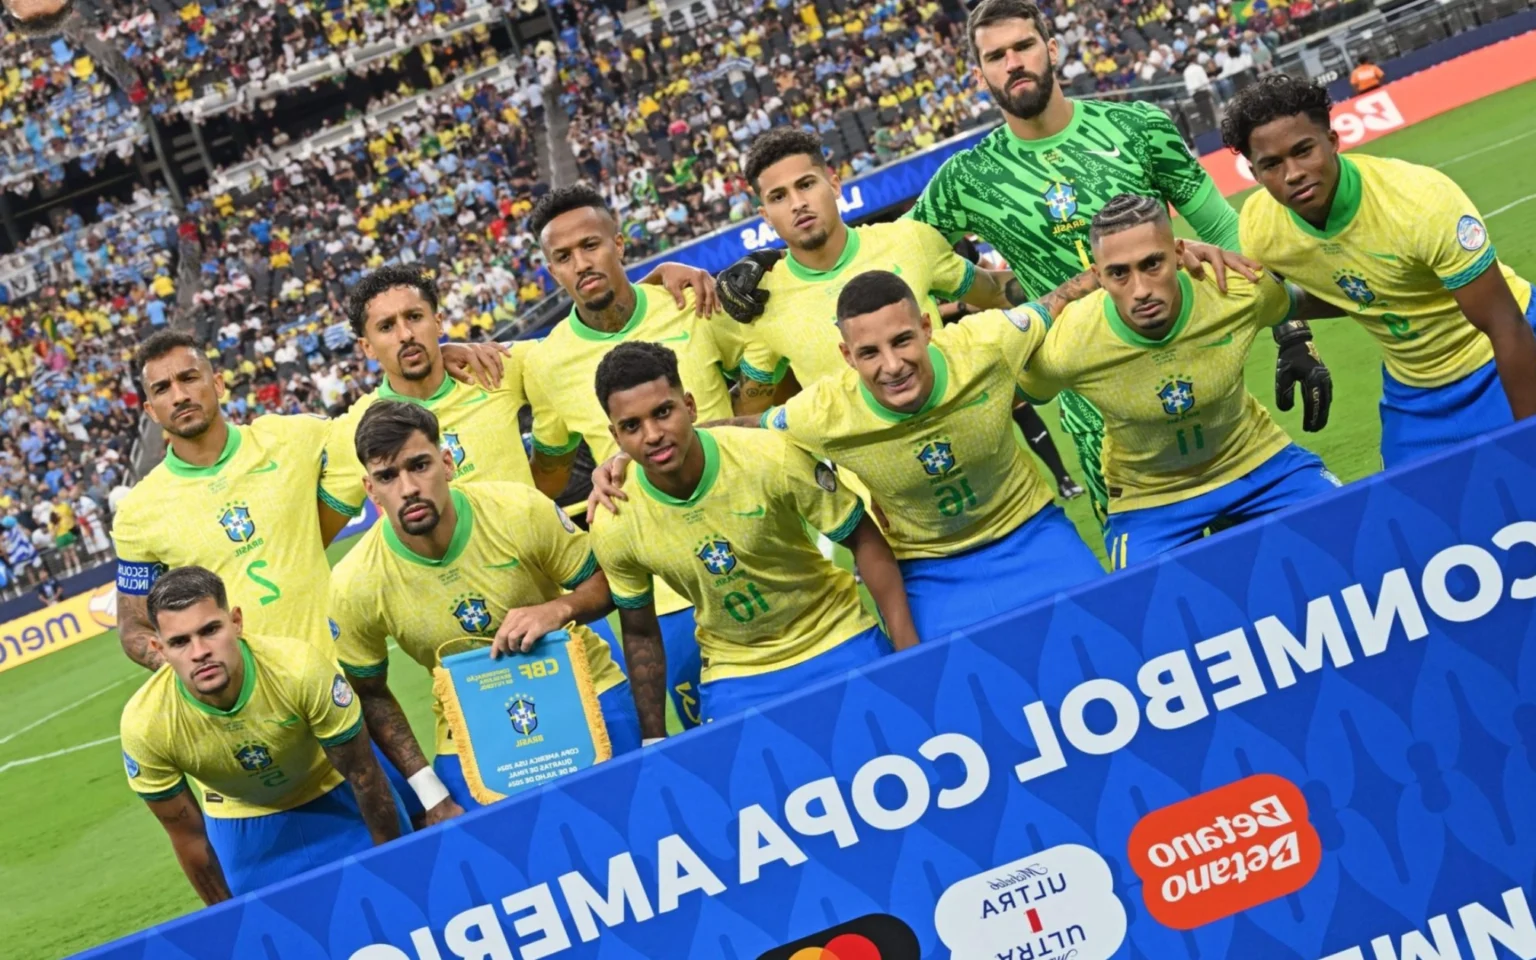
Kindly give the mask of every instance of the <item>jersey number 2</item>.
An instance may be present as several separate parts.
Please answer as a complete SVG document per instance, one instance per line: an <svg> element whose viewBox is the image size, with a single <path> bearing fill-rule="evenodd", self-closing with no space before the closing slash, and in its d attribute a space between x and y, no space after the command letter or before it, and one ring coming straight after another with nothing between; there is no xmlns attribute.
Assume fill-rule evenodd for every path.
<svg viewBox="0 0 1536 960"><path fill-rule="evenodd" d="M260 605L264 606L281 598L281 590L276 584L260 575L258 571L266 567L268 563L264 560L254 560L248 564L245 570L246 577L266 591L258 598Z"/></svg>

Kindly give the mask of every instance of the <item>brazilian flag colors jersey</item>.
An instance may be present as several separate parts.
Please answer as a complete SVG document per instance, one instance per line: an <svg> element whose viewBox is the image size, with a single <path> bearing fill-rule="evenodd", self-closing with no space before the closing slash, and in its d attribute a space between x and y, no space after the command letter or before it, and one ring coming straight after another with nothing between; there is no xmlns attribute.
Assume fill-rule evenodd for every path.
<svg viewBox="0 0 1536 960"><path fill-rule="evenodd" d="M598 400L594 386L597 366L614 346L627 341L658 342L677 354L683 387L694 396L699 422L731 419L733 410L726 373L739 369L742 346L737 324L723 314L703 319L694 314L692 291L687 294L687 305L679 310L670 294L658 286L635 285L636 305L629 321L620 330L608 334L583 324L575 310L530 351L525 362L525 384L533 415L534 449L553 457L573 451L584 439L599 464L619 451L609 432L609 421ZM665 586L657 597L659 614L673 613L689 605Z"/></svg>
<svg viewBox="0 0 1536 960"><path fill-rule="evenodd" d="M332 422L307 415L266 415L245 426L230 424L227 442L218 460L208 468L189 465L168 449L164 461L135 486L120 504L112 532L118 560L117 589L127 595L144 596L164 569L198 565L213 571L224 581L231 603L242 608L247 629L261 635L307 639L329 649L330 638L325 612L326 589L330 573L319 526L318 504L325 447Z"/></svg>
<svg viewBox="0 0 1536 960"><path fill-rule="evenodd" d="M585 534L550 500L526 484L479 482L454 486L451 492L458 520L448 551L440 560L419 556L402 543L388 519L378 522L339 563L332 574L330 612L337 629L336 656L348 674L365 677L383 675L388 670L388 640L393 637L402 651L429 671L439 663L438 652L444 643L466 637L492 639L509 609L541 604L559 596L563 589L574 589L598 571ZM582 627L572 632L584 641L595 692L601 693L624 681L606 642ZM437 755L455 753L439 703L433 699Z"/></svg>
<svg viewBox="0 0 1536 960"><path fill-rule="evenodd" d="M617 515L598 510L592 532L593 548L607 576L616 605L633 609L651 603L653 578L661 579L694 604L703 682L768 673L809 660L877 624L862 607L853 576L825 559L806 535L806 522L838 543L850 536L864 515L860 500L839 483L835 473L779 434L756 429L723 427L696 431L706 461L703 476L691 497L681 501L657 490L637 467L633 473L634 490Z"/></svg>
<svg viewBox="0 0 1536 960"><path fill-rule="evenodd" d="M1018 138L1005 123L973 147L948 159L926 187L909 216L938 228L951 242L971 233L997 249L1031 297L1041 297L1090 266L1089 229L1092 217L1114 196L1126 193L1162 198L1187 216L1213 199L1225 206L1208 174L1190 152L1170 119L1152 104L1072 100L1073 114L1067 126L1055 136L1036 140ZM1103 427L1099 413L1077 395L1067 392L1061 396L1061 417L1084 465L1089 490L1101 515L1108 503L1099 461ZM1232 236L1201 235L1203 240L1235 248L1235 230Z"/></svg>
<svg viewBox="0 0 1536 960"><path fill-rule="evenodd" d="M526 402L523 390L522 356L532 345L517 344L504 359L501 385L494 390L461 383L445 375L442 385L430 396L421 400L397 393L385 377L377 389L354 404L335 424L327 450L328 464L322 492L327 505L350 517L360 514L365 496L362 482L365 469L356 459L354 437L359 420L376 399L413 402L432 411L439 421L441 444L454 455L455 481L506 481L532 485L532 476L518 425L518 412Z"/></svg>
<svg viewBox="0 0 1536 960"><path fill-rule="evenodd" d="M124 763L130 787L147 801L173 798L193 782L205 814L214 818L248 818L283 812L310 802L344 782L324 754L324 748L347 743L364 730L361 711L352 689L329 658L317 648L288 639L247 635L240 643L244 674L238 698L230 710L221 710L195 699L168 665L158 669L124 706L120 732Z"/></svg>
<svg viewBox="0 0 1536 960"><path fill-rule="evenodd" d="M1455 182L1435 169L1392 159L1355 155L1340 158L1340 179L1327 223L1319 230L1260 190L1241 209L1240 228L1243 251L1318 298L1332 303L1361 324L1383 346L1386 371L1397 381L1411 387L1434 388L1460 380L1494 359L1490 339L1467 321L1451 293L1492 269L1501 270L1523 312L1530 305L1531 285L1497 260L1494 245L1475 206Z"/></svg>
<svg viewBox="0 0 1536 960"><path fill-rule="evenodd" d="M1019 373L1046 334L1047 326L1032 310L986 311L936 330L928 348L935 371L934 389L920 410L906 415L881 406L850 367L815 382L783 406L764 412L763 426L782 431L808 451L857 473L879 505L890 545L898 559L947 557L994 542L1012 532L1052 501L1052 495L1015 438L1011 412Z"/></svg>
<svg viewBox="0 0 1536 960"><path fill-rule="evenodd" d="M1044 399L1065 388L1077 391L1103 412L1105 424L1104 461L1112 513L1185 501L1243 477L1289 444L1289 438L1244 385L1244 367L1257 332L1285 320L1293 306L1283 283L1263 275L1256 284L1229 273L1227 295L1221 295L1212 276L1198 283L1180 271L1181 309L1164 339L1145 338L1121 318L1108 294L1101 290L1068 305L1029 362L1020 385L1030 397Z"/></svg>
<svg viewBox="0 0 1536 960"><path fill-rule="evenodd" d="M777 383L791 367L802 386L847 370L839 349L840 336L835 325L837 299L847 282L867 270L888 270L902 277L915 292L920 308L936 326L940 324L935 297L953 302L968 292L974 279L975 266L955 253L950 242L930 226L909 219L849 229L845 248L836 263L825 272L806 268L789 252L758 285L770 294L763 315L742 329L745 340L742 374L757 381Z"/></svg>

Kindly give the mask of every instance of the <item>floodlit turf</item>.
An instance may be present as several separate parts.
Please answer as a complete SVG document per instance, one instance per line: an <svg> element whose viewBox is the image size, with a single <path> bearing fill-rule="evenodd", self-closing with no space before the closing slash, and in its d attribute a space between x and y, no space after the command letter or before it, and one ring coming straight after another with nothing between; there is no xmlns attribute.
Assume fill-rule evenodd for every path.
<svg viewBox="0 0 1536 960"><path fill-rule="evenodd" d="M0 915L0 955L29 959L61 957L189 911L199 904L183 878L158 825L127 788L115 739L119 712L143 674L121 656L114 632L0 675L0 796L5 799L0 831L0 885L6 904ZM1502 258L1529 279L1536 276L1536 195L1523 165L1536 140L1528 119L1536 113L1535 82L1370 144L1362 150L1440 166L1463 186L1485 215ZM1379 469L1377 403L1381 386L1377 345L1352 322L1317 323L1319 348L1333 371L1336 397L1330 426L1320 436L1303 435L1298 412L1278 416L1281 423L1347 481ZM396 652L391 659L395 688L423 742L430 742L429 692L424 671ZM1270 405L1275 346L1261 337L1248 367L1248 387ZM1102 556L1102 545L1083 499L1068 507L1086 538ZM1056 428L1054 409L1044 418ZM333 560L348 545L332 548Z"/></svg>

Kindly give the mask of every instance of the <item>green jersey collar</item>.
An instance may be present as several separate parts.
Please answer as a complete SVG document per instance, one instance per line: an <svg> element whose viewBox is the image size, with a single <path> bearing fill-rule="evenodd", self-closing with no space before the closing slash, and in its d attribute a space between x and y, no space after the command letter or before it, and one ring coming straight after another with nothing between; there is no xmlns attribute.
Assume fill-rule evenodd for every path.
<svg viewBox="0 0 1536 960"><path fill-rule="evenodd" d="M860 235L854 227L847 227L847 239L843 251L830 269L823 271L810 268L798 262L791 250L786 257L786 263L792 275L798 279L811 282L818 282L833 279L845 269L858 253L860 246Z"/></svg>
<svg viewBox="0 0 1536 960"><path fill-rule="evenodd" d="M456 525L447 551L441 559L427 558L413 551L401 541L389 518L384 518L381 524L386 545L399 557L413 563L430 567L443 567L451 565L461 556L467 545L474 526L473 510L469 500L460 489L451 489L450 496L457 515Z"/></svg>
<svg viewBox="0 0 1536 960"><path fill-rule="evenodd" d="M1050 136L1038 139L1024 139L1014 133L1006 122L1000 128L1009 142L1036 152L1042 152L1058 147L1073 137L1082 125L1087 113L1082 102L1069 101L1073 113L1067 125L1060 131Z"/></svg>
<svg viewBox="0 0 1536 960"><path fill-rule="evenodd" d="M1182 304L1178 315L1168 332L1160 339L1152 339L1143 335L1127 324L1119 314L1112 298L1105 294L1104 299L1104 312L1111 329L1126 343L1135 347L1154 349L1167 346L1176 339L1187 325L1193 310L1195 295L1192 282L1186 273L1181 271L1178 276Z"/></svg>
<svg viewBox="0 0 1536 960"><path fill-rule="evenodd" d="M428 397L421 399L398 393L391 387L387 374L383 376L377 389L377 395L381 399L413 403L429 408L449 395L455 388L455 380L444 371L442 384Z"/></svg>
<svg viewBox="0 0 1536 960"><path fill-rule="evenodd" d="M940 403L946 395L949 377L947 359L935 344L929 342L928 353L934 367L934 382L929 395L920 408L912 413L905 413L891 409L880 403L868 389L861 379L859 385L860 394L870 411L881 419L891 423L899 423L928 413Z"/></svg>
<svg viewBox="0 0 1536 960"><path fill-rule="evenodd" d="M612 332L599 331L582 321L574 305L567 319L568 324L573 333L582 339L601 342L622 340L629 336L640 323L647 313L647 298L644 286L635 283L632 287L635 294L635 305L630 317L619 330Z"/></svg>
<svg viewBox="0 0 1536 960"><path fill-rule="evenodd" d="M217 460L209 466L197 466L188 463L178 457L168 444L164 460L167 470L176 476L193 478L216 476L240 448L242 441L242 432L239 426L229 422L227 426L228 431L225 445Z"/></svg>
<svg viewBox="0 0 1536 960"><path fill-rule="evenodd" d="M693 507L709 492L719 473L720 459L717 442L707 429L697 429L696 434L703 451L704 461L704 469L701 478L692 494L686 499L678 499L659 490L648 479L643 469L638 472L638 481L643 491L655 501L667 506L680 507Z"/></svg>
<svg viewBox="0 0 1536 960"><path fill-rule="evenodd" d="M242 638L239 642L242 659L244 676L239 694L235 703L227 710L222 710L199 699L186 688L178 676L175 680L176 687L183 699L198 710L210 716L231 717L239 713L246 705L252 696L257 678L257 665L246 641Z"/></svg>
<svg viewBox="0 0 1536 960"><path fill-rule="evenodd" d="M1358 167L1345 156L1339 155L1340 176L1324 227L1320 229L1314 226L1294 211L1286 208L1293 223L1306 234L1319 239L1333 238L1349 226L1359 209L1362 197L1362 184Z"/></svg>

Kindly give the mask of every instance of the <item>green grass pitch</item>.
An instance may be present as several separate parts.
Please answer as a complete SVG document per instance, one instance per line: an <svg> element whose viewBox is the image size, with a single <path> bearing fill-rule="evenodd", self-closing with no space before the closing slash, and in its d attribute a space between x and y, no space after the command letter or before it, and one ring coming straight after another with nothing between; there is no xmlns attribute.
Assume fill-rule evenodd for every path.
<svg viewBox="0 0 1536 960"><path fill-rule="evenodd" d="M28 959L61 957L187 912L198 906L158 825L126 787L116 736L119 711L144 674L122 658L114 632L51 655L37 663L0 674L0 794L6 801L0 818L0 890L5 891L0 920L0 954ZM1361 150L1440 166L1463 186L1485 214L1502 258L1527 278L1536 278L1536 196L1523 169L1536 138L1527 121L1536 111L1536 83L1530 83L1369 144ZM1377 402L1380 390L1379 353L1373 341L1353 323L1316 324L1318 346L1333 371L1336 395L1330 424L1322 435L1302 435L1299 411L1277 415L1281 423L1347 482L1379 469ZM428 682L419 667L395 653L396 690L424 741L431 726ZM1247 368L1248 387L1267 404L1273 404L1274 343L1261 337ZM1103 554L1084 498L1068 506L1089 544ZM1058 443L1071 462L1070 446L1058 435ZM1055 426L1055 411L1046 411L1045 420ZM332 549L334 560L347 544Z"/></svg>

